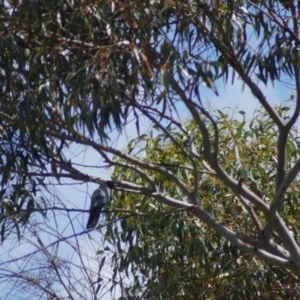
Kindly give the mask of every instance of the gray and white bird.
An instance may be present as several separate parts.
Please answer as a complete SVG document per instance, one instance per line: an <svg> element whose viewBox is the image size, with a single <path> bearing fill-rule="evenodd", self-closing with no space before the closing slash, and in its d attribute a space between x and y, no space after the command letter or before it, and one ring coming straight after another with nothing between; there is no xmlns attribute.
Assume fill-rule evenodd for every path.
<svg viewBox="0 0 300 300"><path fill-rule="evenodd" d="M101 211L107 204L111 202L113 195L114 182L112 181L105 181L107 182L102 182L99 186L93 193L91 199L90 214L89 219L87 223L87 227L86 228L88 229L96 227Z"/></svg>

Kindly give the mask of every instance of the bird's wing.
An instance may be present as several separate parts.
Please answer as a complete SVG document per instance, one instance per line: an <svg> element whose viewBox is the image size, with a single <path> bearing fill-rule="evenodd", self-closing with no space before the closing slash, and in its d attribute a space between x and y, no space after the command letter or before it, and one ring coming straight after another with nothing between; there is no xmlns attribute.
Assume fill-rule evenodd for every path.
<svg viewBox="0 0 300 300"><path fill-rule="evenodd" d="M113 194L113 190L108 187L106 182L102 182L98 188L93 192L91 199L90 214L89 219L87 225L87 229L92 228L94 228L97 224L102 208L110 202L111 202Z"/></svg>
<svg viewBox="0 0 300 300"><path fill-rule="evenodd" d="M100 187L94 191L91 198L91 205L90 209L96 208L94 207L100 208L104 207L106 204L106 194L104 190Z"/></svg>

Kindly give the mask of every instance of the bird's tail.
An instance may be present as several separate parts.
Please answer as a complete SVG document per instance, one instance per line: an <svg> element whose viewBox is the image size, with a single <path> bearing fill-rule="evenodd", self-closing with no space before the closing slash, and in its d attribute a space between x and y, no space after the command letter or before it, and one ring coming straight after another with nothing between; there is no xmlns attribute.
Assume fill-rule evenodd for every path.
<svg viewBox="0 0 300 300"><path fill-rule="evenodd" d="M94 208L90 211L90 215L87 223L86 229L95 228L97 224L98 220L100 216L101 210L101 208Z"/></svg>

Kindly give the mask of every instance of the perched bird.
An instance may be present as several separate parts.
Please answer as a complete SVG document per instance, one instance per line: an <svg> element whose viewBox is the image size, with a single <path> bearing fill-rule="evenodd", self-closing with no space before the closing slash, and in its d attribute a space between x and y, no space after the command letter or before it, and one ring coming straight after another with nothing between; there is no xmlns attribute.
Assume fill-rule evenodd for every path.
<svg viewBox="0 0 300 300"><path fill-rule="evenodd" d="M114 185L113 181L105 181L107 182L102 182L98 188L93 192L91 199L90 214L89 218L86 229L94 228L97 224L102 208L111 202L113 195L113 191Z"/></svg>

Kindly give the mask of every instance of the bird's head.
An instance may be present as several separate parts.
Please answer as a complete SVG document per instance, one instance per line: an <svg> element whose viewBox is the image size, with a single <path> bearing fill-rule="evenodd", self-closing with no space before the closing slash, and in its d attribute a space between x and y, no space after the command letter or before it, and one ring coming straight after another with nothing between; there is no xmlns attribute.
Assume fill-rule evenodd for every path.
<svg viewBox="0 0 300 300"><path fill-rule="evenodd" d="M115 183L112 181L107 181L106 183L108 188L113 189L115 188Z"/></svg>

